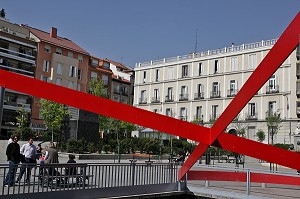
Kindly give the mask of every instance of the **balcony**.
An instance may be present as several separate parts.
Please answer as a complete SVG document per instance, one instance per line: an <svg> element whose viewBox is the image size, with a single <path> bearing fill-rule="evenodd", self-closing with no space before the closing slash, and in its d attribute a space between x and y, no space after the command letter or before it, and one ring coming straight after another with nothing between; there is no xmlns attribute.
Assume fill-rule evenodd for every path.
<svg viewBox="0 0 300 199"><path fill-rule="evenodd" d="M151 99L151 103L160 103L160 98L158 97L152 97Z"/></svg>
<svg viewBox="0 0 300 199"><path fill-rule="evenodd" d="M297 98L300 98L300 90L296 90L296 92Z"/></svg>
<svg viewBox="0 0 300 199"><path fill-rule="evenodd" d="M258 113L256 112L254 113L246 113L245 116L245 120L257 120L258 118Z"/></svg>
<svg viewBox="0 0 300 199"><path fill-rule="evenodd" d="M147 98L139 98L139 104L147 104Z"/></svg>
<svg viewBox="0 0 300 199"><path fill-rule="evenodd" d="M220 91L211 91L210 96L210 98L220 98Z"/></svg>
<svg viewBox="0 0 300 199"><path fill-rule="evenodd" d="M187 116L179 116L178 119L185 121L187 121Z"/></svg>
<svg viewBox="0 0 300 199"><path fill-rule="evenodd" d="M128 96L128 90L124 90L120 93L124 96Z"/></svg>
<svg viewBox="0 0 300 199"><path fill-rule="evenodd" d="M204 93L202 92L200 93L195 93L194 96L194 100L197 100L204 99Z"/></svg>
<svg viewBox="0 0 300 199"><path fill-rule="evenodd" d="M209 121L212 122L216 121L219 117L219 114L213 114L209 116L211 117L210 118Z"/></svg>
<svg viewBox="0 0 300 199"><path fill-rule="evenodd" d="M113 94L120 94L121 93L119 88L114 88L113 92L115 93Z"/></svg>
<svg viewBox="0 0 300 199"><path fill-rule="evenodd" d="M174 96L172 95L168 95L166 96L165 97L165 102L173 102L174 100Z"/></svg>
<svg viewBox="0 0 300 199"><path fill-rule="evenodd" d="M227 97L233 97L237 95L235 94L237 94L239 90L237 89L233 89L235 90L229 89L231 90L227 90Z"/></svg>
<svg viewBox="0 0 300 199"><path fill-rule="evenodd" d="M278 93L279 91L279 85L276 85L272 86L266 86L266 93L269 94L274 93Z"/></svg>
<svg viewBox="0 0 300 199"><path fill-rule="evenodd" d="M29 52L26 52L21 49L19 50L22 52L15 51L13 50L0 47L0 55L16 60L22 61L27 63L34 64L35 62L35 57L31 55L32 53L28 51Z"/></svg>
<svg viewBox="0 0 300 199"><path fill-rule="evenodd" d="M179 101L187 101L188 99L188 94L180 94L179 97Z"/></svg>

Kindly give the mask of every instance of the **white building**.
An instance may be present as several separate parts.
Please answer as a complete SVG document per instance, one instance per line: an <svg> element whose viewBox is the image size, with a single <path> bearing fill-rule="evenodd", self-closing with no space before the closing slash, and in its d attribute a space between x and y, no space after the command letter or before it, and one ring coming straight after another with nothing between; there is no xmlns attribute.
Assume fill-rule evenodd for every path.
<svg viewBox="0 0 300 199"><path fill-rule="evenodd" d="M273 40L263 41L249 44L227 47L220 49L159 60L136 64L135 71L134 102L134 106L183 120L192 121L196 118L203 120L204 125L211 126L211 122L217 119L234 97L255 69L273 46L277 40ZM295 50L290 55L280 67L243 109L238 116L239 123L246 127L246 132L245 136L250 139L257 140L256 133L260 129L264 131L266 135L265 144L270 139L268 135L269 130L265 122L266 116L270 113L280 113L282 120L281 126L279 132L274 137L274 143L293 143L293 132L295 131L300 113L300 100L296 96L300 97L300 74L299 51ZM236 129L236 122L232 122L226 129L227 132Z"/></svg>

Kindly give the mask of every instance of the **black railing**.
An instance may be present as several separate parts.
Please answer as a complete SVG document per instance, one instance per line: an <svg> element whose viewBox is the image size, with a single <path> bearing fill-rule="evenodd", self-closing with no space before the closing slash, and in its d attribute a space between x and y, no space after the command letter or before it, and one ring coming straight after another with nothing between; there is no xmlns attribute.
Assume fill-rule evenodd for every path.
<svg viewBox="0 0 300 199"><path fill-rule="evenodd" d="M202 92L200 93L195 93L194 96L194 100L204 99L204 93Z"/></svg>
<svg viewBox="0 0 300 199"><path fill-rule="evenodd" d="M173 102L174 100L174 96L172 95L168 95L166 96L165 97L165 102Z"/></svg>
<svg viewBox="0 0 300 199"><path fill-rule="evenodd" d="M279 85L276 85L272 86L266 86L266 92L267 94L274 93L278 93L279 91Z"/></svg>
<svg viewBox="0 0 300 199"><path fill-rule="evenodd" d="M151 103L160 103L160 97L152 97L151 99Z"/></svg>
<svg viewBox="0 0 300 199"><path fill-rule="evenodd" d="M220 98L220 91L211 91L210 96L210 98Z"/></svg>
<svg viewBox="0 0 300 199"><path fill-rule="evenodd" d="M139 100L139 104L147 104L147 98L140 98Z"/></svg>
<svg viewBox="0 0 300 199"><path fill-rule="evenodd" d="M188 94L180 94L179 97L179 101L184 101L188 100Z"/></svg>
<svg viewBox="0 0 300 199"><path fill-rule="evenodd" d="M227 90L227 97L233 97L237 95L235 94L237 94L239 90L237 89L233 89L235 90L229 89L231 90Z"/></svg>
<svg viewBox="0 0 300 199"><path fill-rule="evenodd" d="M245 116L245 120L257 120L258 118L258 113L257 112L255 113L247 113Z"/></svg>

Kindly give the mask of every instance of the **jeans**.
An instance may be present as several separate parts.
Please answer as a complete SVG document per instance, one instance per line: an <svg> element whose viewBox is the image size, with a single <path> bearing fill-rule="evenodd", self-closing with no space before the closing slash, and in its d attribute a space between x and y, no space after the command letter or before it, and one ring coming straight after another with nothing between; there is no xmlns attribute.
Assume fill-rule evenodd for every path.
<svg viewBox="0 0 300 199"><path fill-rule="evenodd" d="M27 167L26 180L27 181L31 180L30 179L31 171L31 169L35 166L31 164L36 164L36 161L30 158L25 158L25 162L22 165L20 169L20 173L18 177L17 181L20 181L21 180L24 173L25 173Z"/></svg>
<svg viewBox="0 0 300 199"><path fill-rule="evenodd" d="M8 161L9 165L9 169L6 176L4 183L6 185L13 185L14 183L14 182L16 171L18 167L18 162L16 161L10 160Z"/></svg>

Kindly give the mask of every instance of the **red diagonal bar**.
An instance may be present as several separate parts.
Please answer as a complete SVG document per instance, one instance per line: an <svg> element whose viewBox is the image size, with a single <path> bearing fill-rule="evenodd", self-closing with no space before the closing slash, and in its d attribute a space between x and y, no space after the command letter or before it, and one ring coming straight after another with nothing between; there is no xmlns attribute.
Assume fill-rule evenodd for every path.
<svg viewBox="0 0 300 199"><path fill-rule="evenodd" d="M74 90L59 86L21 75L2 70L0 70L0 84L4 85L9 89L46 99L56 101L56 102L72 106L96 113L101 114L118 119L156 129L160 131L179 136L199 142L204 143L207 141L206 137L208 137L211 129L158 114L117 102L99 97L94 96ZM263 144L250 140L225 133L222 133L213 144L226 150L244 154L256 158L262 159L271 162L277 163L284 166L300 170L300 154Z"/></svg>
<svg viewBox="0 0 300 199"><path fill-rule="evenodd" d="M300 26L300 11L296 16L283 33L273 47L262 61L257 68L245 83L241 89L236 96L227 107L215 123L211 129L211 134L210 143L214 142L220 134L232 121L254 95L274 73L287 58L291 53L295 49L299 42ZM200 143L195 149L188 159L188 164L184 164L179 173L180 173L179 178L181 179L184 175L205 151ZM201 151L203 152L201 155Z"/></svg>

